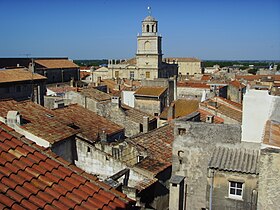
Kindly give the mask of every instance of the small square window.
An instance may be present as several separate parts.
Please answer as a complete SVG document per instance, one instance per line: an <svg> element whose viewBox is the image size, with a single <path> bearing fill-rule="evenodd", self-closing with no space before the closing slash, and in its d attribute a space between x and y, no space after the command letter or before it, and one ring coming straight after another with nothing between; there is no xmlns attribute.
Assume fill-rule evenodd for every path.
<svg viewBox="0 0 280 210"><path fill-rule="evenodd" d="M237 199L241 200L239 199L242 199L243 189L243 184L244 183L240 182L229 181L229 198Z"/></svg>

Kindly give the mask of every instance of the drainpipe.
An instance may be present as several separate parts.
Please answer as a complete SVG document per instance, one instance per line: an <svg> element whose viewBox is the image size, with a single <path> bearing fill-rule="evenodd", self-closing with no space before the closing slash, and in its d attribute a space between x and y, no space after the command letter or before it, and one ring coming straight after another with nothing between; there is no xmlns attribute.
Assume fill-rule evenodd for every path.
<svg viewBox="0 0 280 210"><path fill-rule="evenodd" d="M210 188L209 203L209 210L212 210L212 202L213 190L214 176L214 170L211 170L210 179L211 179L210 184Z"/></svg>

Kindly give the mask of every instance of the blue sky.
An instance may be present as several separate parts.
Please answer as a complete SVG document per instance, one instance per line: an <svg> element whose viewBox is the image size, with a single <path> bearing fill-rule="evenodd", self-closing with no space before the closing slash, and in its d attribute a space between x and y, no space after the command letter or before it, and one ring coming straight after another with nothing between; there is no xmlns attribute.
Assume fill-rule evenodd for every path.
<svg viewBox="0 0 280 210"><path fill-rule="evenodd" d="M72 59L132 58L135 54L137 44L136 35L141 32L141 22L147 15L147 7L152 6L152 14L159 22L159 32L163 38L163 52L165 57L197 57L201 59L269 59L280 60L280 0L201 0L197 1L187 0L67 0L0 0L0 27L0 57L23 57L27 54L31 54L30 57L47 56L66 56Z"/></svg>

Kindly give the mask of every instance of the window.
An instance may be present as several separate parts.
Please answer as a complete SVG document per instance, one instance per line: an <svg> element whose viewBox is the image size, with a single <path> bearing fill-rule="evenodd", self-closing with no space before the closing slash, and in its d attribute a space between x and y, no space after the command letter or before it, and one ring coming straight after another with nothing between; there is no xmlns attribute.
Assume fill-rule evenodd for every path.
<svg viewBox="0 0 280 210"><path fill-rule="evenodd" d="M229 197L231 198L238 199L242 199L243 191L243 183L239 182L231 181L229 181Z"/></svg>
<svg viewBox="0 0 280 210"><path fill-rule="evenodd" d="M146 78L150 78L150 72L146 72Z"/></svg>
<svg viewBox="0 0 280 210"><path fill-rule="evenodd" d="M134 79L134 71L130 71L130 79Z"/></svg>
<svg viewBox="0 0 280 210"><path fill-rule="evenodd" d="M147 32L149 32L149 25L147 25L146 28Z"/></svg>
<svg viewBox="0 0 280 210"><path fill-rule="evenodd" d="M91 149L88 145L87 150L87 152L91 152Z"/></svg>
<svg viewBox="0 0 280 210"><path fill-rule="evenodd" d="M115 78L119 78L119 71L115 71Z"/></svg>
<svg viewBox="0 0 280 210"><path fill-rule="evenodd" d="M184 128L178 128L178 133L179 135L183 135L186 134L186 129Z"/></svg>
<svg viewBox="0 0 280 210"><path fill-rule="evenodd" d="M137 157L137 163L138 163L144 159L144 156L140 155L138 156Z"/></svg>

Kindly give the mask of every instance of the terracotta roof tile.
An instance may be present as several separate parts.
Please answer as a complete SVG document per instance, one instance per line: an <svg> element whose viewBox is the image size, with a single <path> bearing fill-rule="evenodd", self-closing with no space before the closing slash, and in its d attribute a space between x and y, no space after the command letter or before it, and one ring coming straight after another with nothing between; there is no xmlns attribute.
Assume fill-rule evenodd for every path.
<svg viewBox="0 0 280 210"><path fill-rule="evenodd" d="M143 134L137 135L126 140L131 144L139 146L147 152L148 156L140 162L135 165L152 173L157 174L162 171L171 166L172 160L172 144L174 137L173 131L174 127L173 123L164 126L153 130L147 133Z"/></svg>
<svg viewBox="0 0 280 210"><path fill-rule="evenodd" d="M108 136L114 135L117 133L123 132L124 128L110 121L105 118L100 116L93 112L79 105L75 104L62 108L53 110L58 117L65 118L74 123L74 125L79 127L79 131L82 136L86 137L88 140L95 141L99 140L99 134L101 131L105 131Z"/></svg>
<svg viewBox="0 0 280 210"><path fill-rule="evenodd" d="M86 206L91 209L108 205L111 202L117 206L123 208L129 207L133 202L124 195L120 196L119 194L112 191L110 186L96 180L96 176L90 179L83 175L85 172L78 174L72 170L76 167L69 167L69 163L55 159L56 156L49 152L45 152L36 147L24 138L20 138L23 144L13 149L13 144L5 144L9 141L15 142L19 140L13 137L0 142L0 147L3 153L10 155L1 155L0 180L0 202L4 207L13 208L21 207L35 209L39 208L54 209L61 209L78 208L82 209ZM2 134L9 131L3 130L0 122L0 135L3 139L10 136ZM9 151L15 151L21 147L21 151L17 153L12 153ZM15 154L25 154L18 158ZM13 161L11 156L15 156ZM27 150L28 147L34 148ZM79 205L83 202L84 206ZM8 157L9 161L4 158Z"/></svg>
<svg viewBox="0 0 280 210"><path fill-rule="evenodd" d="M219 97L214 97L216 98L212 98L200 103L200 109L210 112L216 112L227 117L235 120L240 123L242 122L242 105L238 103ZM222 116L219 117L223 118Z"/></svg>
<svg viewBox="0 0 280 210"><path fill-rule="evenodd" d="M39 74L34 73L33 75L30 71L29 71L25 69L10 69L8 70L1 70L0 73L0 83L18 82L23 81L42 80L46 80L47 78Z"/></svg>
<svg viewBox="0 0 280 210"><path fill-rule="evenodd" d="M67 138L76 134L78 132L72 128L66 125L71 122L62 122L55 117L54 116L54 112L43 107L30 101L23 101L19 102L12 100L0 100L0 116L6 118L8 111L18 111L22 117L28 123L23 123L20 127L38 137L42 138L50 143L54 143ZM9 140L12 136L4 133L3 135Z"/></svg>
<svg viewBox="0 0 280 210"><path fill-rule="evenodd" d="M276 121L269 120L268 122L267 120L265 127L265 131L263 139L263 143L268 145L280 147L280 123Z"/></svg>
<svg viewBox="0 0 280 210"><path fill-rule="evenodd" d="M38 64L46 68L52 69L59 68L76 68L80 67L71 61L66 59L36 59L35 61L35 65Z"/></svg>
<svg viewBox="0 0 280 210"><path fill-rule="evenodd" d="M143 121L143 117L145 116L149 117L149 122L151 122L157 119L154 116L147 113L141 111L137 109L130 107L126 105L122 104L121 106L125 113L127 117L129 117L130 120L137 123L141 123L142 125Z"/></svg>
<svg viewBox="0 0 280 210"><path fill-rule="evenodd" d="M165 87L154 87L156 86L150 87L143 86L141 87L137 90L136 91L134 94L136 96L150 96L159 97L165 92L167 88Z"/></svg>
<svg viewBox="0 0 280 210"><path fill-rule="evenodd" d="M180 87L196 88L206 89L210 89L210 85L205 83L206 82L178 82L177 85L177 87L181 88Z"/></svg>

